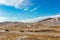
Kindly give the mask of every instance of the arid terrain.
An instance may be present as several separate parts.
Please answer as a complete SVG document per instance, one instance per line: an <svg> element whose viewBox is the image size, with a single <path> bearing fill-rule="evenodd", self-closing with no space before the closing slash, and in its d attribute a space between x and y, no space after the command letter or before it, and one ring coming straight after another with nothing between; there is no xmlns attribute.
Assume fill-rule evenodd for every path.
<svg viewBox="0 0 60 40"><path fill-rule="evenodd" d="M41 21L33 23L29 23L17 22L4 22L0 23L0 40L60 40L60 19L59 17L57 21L55 18L48 18L46 19L45 19Z"/></svg>

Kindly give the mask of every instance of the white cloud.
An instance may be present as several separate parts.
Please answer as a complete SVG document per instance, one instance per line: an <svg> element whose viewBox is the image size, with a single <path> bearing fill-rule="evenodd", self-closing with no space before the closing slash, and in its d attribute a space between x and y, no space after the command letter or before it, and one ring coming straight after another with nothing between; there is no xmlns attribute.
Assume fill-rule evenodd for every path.
<svg viewBox="0 0 60 40"><path fill-rule="evenodd" d="M40 17L29 19L23 20L20 22L25 22L29 23L33 22L37 22L44 19L49 18L46 16L42 17Z"/></svg>
<svg viewBox="0 0 60 40"><path fill-rule="evenodd" d="M0 22L5 22L6 21L13 22L20 21L16 18L18 17L14 17L12 18L0 16Z"/></svg>
<svg viewBox="0 0 60 40"><path fill-rule="evenodd" d="M9 18L0 16L0 22L3 22L7 20Z"/></svg>
<svg viewBox="0 0 60 40"><path fill-rule="evenodd" d="M25 8L24 11L27 11L28 9L29 8Z"/></svg>
<svg viewBox="0 0 60 40"><path fill-rule="evenodd" d="M30 19L22 20L23 21L18 20L18 18L17 17L11 18L0 16L0 22L10 21L13 22L17 22L15 21L22 22L31 23L32 22L36 22L49 18L53 18L60 17L60 14L56 15L48 16L46 16L34 18Z"/></svg>
<svg viewBox="0 0 60 40"><path fill-rule="evenodd" d="M32 5L32 2L29 0L0 0L0 4L2 5L13 6L16 8L24 8L28 7Z"/></svg>
<svg viewBox="0 0 60 40"><path fill-rule="evenodd" d="M33 12L37 10L40 6L38 6L36 7L29 11L32 12Z"/></svg>
<svg viewBox="0 0 60 40"><path fill-rule="evenodd" d="M46 16L34 18L30 19L23 20L20 22L32 23L32 22L36 22L49 18L53 18L60 17L60 14L57 15L47 16Z"/></svg>
<svg viewBox="0 0 60 40"><path fill-rule="evenodd" d="M20 2L20 4L25 0L0 0L0 4L6 5L9 6L17 6Z"/></svg>

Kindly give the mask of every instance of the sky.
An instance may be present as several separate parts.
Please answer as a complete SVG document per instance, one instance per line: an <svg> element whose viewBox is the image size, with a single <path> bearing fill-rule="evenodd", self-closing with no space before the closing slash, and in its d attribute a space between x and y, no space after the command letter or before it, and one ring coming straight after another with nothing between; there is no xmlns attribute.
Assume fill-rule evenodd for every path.
<svg viewBox="0 0 60 40"><path fill-rule="evenodd" d="M60 0L0 0L0 22L5 21L20 21L30 19L28 20L35 18L40 18L46 16L48 16L60 14Z"/></svg>

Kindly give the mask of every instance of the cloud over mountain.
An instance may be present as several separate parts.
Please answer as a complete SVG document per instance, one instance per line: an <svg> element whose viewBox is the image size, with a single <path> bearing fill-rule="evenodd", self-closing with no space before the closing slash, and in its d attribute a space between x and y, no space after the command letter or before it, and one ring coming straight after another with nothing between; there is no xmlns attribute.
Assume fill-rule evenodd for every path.
<svg viewBox="0 0 60 40"><path fill-rule="evenodd" d="M28 22L26 23L36 22L49 18L56 18L60 17L60 14L56 15L47 16L37 17L38 18L27 19L20 22Z"/></svg>

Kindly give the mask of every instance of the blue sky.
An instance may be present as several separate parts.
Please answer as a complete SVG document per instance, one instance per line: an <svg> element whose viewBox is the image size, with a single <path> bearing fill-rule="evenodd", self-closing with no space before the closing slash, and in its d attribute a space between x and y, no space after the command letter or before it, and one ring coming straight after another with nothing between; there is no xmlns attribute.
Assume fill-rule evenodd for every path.
<svg viewBox="0 0 60 40"><path fill-rule="evenodd" d="M43 16L47 16L60 14L60 0L7 0L3 1L5 0L0 0L0 16L3 17L4 17L8 20L14 20L12 21L20 20L24 20L28 19L35 18Z"/></svg>

